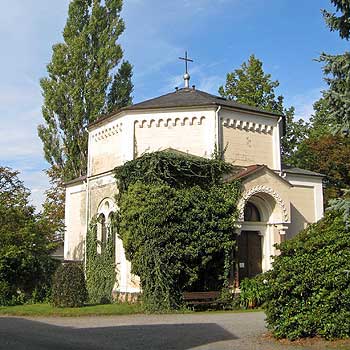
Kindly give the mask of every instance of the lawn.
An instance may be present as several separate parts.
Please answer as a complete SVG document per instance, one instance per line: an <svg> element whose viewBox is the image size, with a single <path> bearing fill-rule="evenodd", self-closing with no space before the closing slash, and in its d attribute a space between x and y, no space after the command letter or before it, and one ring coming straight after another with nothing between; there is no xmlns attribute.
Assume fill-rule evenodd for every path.
<svg viewBox="0 0 350 350"><path fill-rule="evenodd" d="M122 303L118 304L93 305L77 308L58 308L54 307L49 304L32 304L12 306L0 306L0 315L15 316L60 316L67 317L92 316L115 315L126 315L143 313L142 308L140 304L131 304ZM216 310L196 311L188 310L174 311L174 313L228 313L257 312L262 311L261 309L245 310L240 309L238 310Z"/></svg>
<svg viewBox="0 0 350 350"><path fill-rule="evenodd" d="M88 316L111 315L124 315L142 313L140 304L118 304L96 305L89 305L84 307L76 308L58 308L54 307L49 304L29 304L27 305L10 306L4 307L0 307L0 315L21 316L65 316L69 317L74 316Z"/></svg>

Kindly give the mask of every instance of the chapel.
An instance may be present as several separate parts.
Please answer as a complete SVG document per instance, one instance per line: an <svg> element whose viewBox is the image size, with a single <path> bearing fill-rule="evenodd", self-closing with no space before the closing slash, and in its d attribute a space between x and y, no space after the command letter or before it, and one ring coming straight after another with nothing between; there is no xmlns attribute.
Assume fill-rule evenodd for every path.
<svg viewBox="0 0 350 350"><path fill-rule="evenodd" d="M266 111L219 97L197 89L189 84L190 77L186 70L184 77L185 86L165 95L126 107L100 118L88 126L88 156L87 175L66 183L64 259L78 261L84 259L86 235L88 224L93 217L99 216L98 239L104 241L108 235L111 216L118 210L113 197L118 190L113 172L114 168L138 157L147 152L171 150L210 159L216 149L224 150L224 160L234 165L235 171L224 180L229 181L240 179L242 186L242 194L238 204L239 214L237 225L233 229L238 235L238 278L252 277L271 268L271 256L276 254L275 244L292 237L309 224L317 221L323 217L323 200L322 175L317 173L297 168L288 167L281 164L281 140L284 128L284 119L282 115ZM140 289L139 278L131 273L131 264L125 257L122 241L116 236L115 262L118 271L115 291L121 293L138 293Z"/></svg>

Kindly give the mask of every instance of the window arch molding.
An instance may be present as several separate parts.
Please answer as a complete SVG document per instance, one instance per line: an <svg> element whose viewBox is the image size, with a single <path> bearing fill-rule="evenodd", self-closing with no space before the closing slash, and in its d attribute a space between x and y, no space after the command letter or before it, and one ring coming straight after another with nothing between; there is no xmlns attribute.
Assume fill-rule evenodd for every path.
<svg viewBox="0 0 350 350"><path fill-rule="evenodd" d="M111 219L116 211L116 206L114 200L109 197L105 197L100 203L98 207L96 217L97 215L97 238L102 244L103 247L106 243L108 238L111 233L110 231L111 225ZM101 253L101 248L98 248L98 252Z"/></svg>

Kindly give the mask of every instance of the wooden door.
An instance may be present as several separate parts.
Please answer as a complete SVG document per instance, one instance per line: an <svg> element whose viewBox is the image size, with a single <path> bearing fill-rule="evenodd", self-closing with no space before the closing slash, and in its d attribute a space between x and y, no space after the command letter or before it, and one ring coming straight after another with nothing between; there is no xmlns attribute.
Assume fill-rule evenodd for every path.
<svg viewBox="0 0 350 350"><path fill-rule="evenodd" d="M253 277L262 272L262 256L261 237L258 231L242 231L237 239L238 247L238 258L239 278L240 282L243 278L249 278Z"/></svg>

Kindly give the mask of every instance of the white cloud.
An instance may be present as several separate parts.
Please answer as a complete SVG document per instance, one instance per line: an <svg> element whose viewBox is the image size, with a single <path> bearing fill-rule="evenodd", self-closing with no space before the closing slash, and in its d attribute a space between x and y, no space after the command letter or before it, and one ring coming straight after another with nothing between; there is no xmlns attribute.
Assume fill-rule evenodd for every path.
<svg viewBox="0 0 350 350"><path fill-rule="evenodd" d="M288 104L295 107L295 119L302 119L308 121L314 112L313 105L322 95L321 92L323 90L322 86L317 88L313 88L303 94L300 94L293 96L288 100Z"/></svg>

